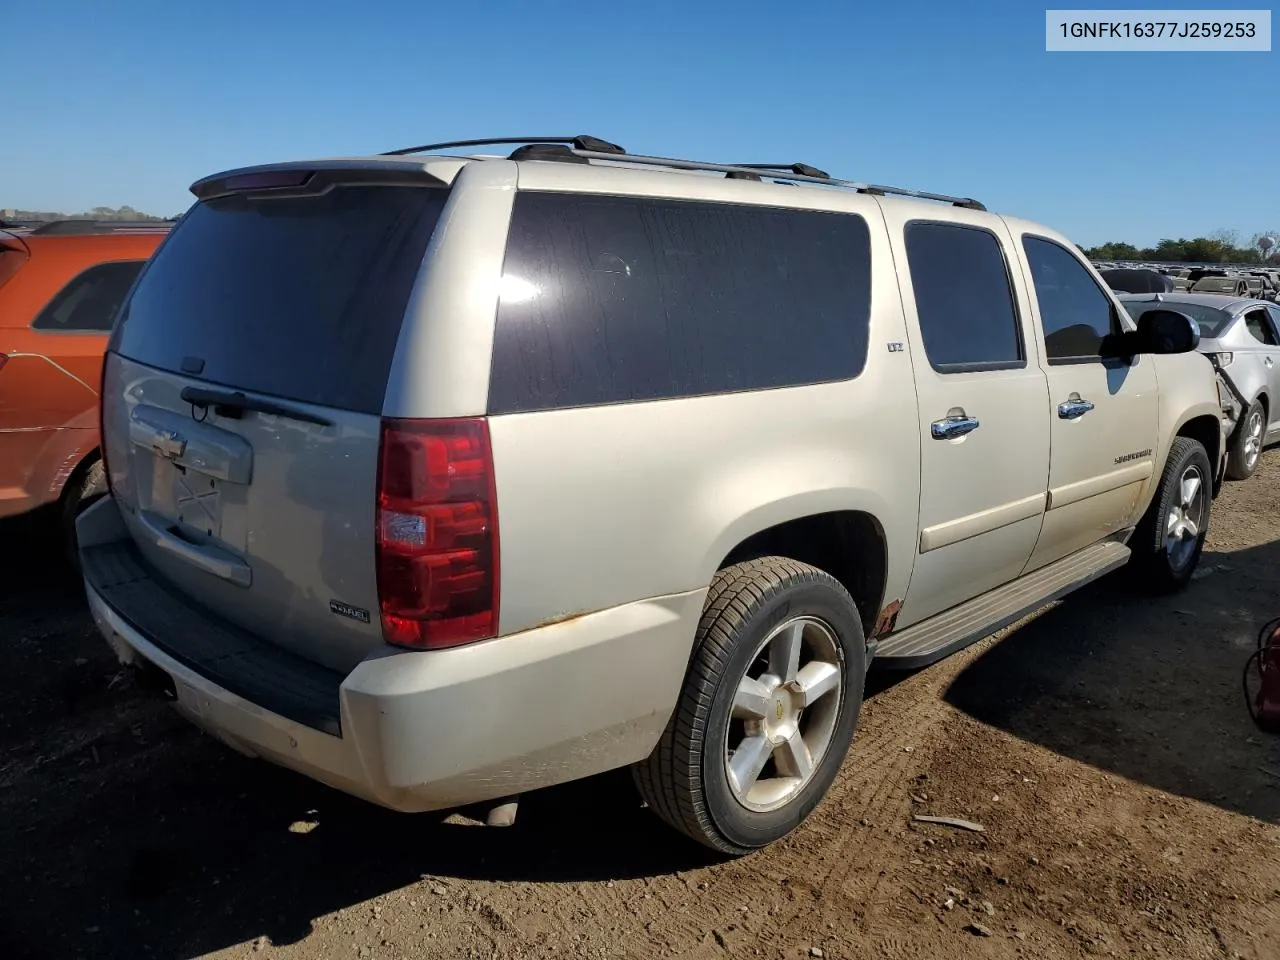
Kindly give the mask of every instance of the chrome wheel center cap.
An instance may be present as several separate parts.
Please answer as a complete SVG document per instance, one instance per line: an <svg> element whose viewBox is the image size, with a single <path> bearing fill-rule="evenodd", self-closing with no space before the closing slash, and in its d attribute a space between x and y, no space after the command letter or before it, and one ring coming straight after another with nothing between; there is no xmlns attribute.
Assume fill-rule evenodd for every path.
<svg viewBox="0 0 1280 960"><path fill-rule="evenodd" d="M795 733L803 707L803 693L795 682L777 684L772 692L770 704L762 721L763 732L772 743L782 743Z"/></svg>

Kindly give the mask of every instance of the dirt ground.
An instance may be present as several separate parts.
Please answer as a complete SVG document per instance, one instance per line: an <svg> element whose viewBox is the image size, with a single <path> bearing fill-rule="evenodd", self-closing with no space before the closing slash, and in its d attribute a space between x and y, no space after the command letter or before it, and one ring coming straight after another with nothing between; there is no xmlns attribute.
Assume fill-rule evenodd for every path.
<svg viewBox="0 0 1280 960"><path fill-rule="evenodd" d="M640 806L624 773L526 797L516 827L486 829L462 816L396 816L230 752L130 686L95 633L76 580L53 570L55 552L31 523L0 524L0 957L222 958L595 957L1061 958L1095 956L1280 958L1280 739L1256 732L1244 711L1239 673L1260 624L1280 613L1280 453L1271 452L1252 481L1229 485L1216 504L1202 570L1187 592L1174 598L1138 599L1113 577L1011 629L919 674L874 679L852 753L829 797L792 838L739 862L717 862L668 831ZM964 817L986 826L982 834L912 823L914 812Z"/></svg>

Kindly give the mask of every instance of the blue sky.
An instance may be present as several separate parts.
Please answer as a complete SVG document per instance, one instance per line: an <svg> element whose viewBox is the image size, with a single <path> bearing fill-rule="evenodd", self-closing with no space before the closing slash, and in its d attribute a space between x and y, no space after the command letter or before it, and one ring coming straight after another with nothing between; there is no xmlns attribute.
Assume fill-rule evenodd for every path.
<svg viewBox="0 0 1280 960"><path fill-rule="evenodd" d="M641 152L731 161L803 161L850 178L974 196L994 209L1044 222L1087 244L1120 238L1142 244L1229 228L1246 237L1262 229L1280 229L1280 53L1045 53L1044 6L1024 2L821 4L683 3L454 2L235 0L206 4L161 0L0 2L0 41L8 55L8 81L0 112L0 208L79 210L103 203L170 215L189 205L188 184L206 173L253 162L368 152L432 140L507 134L595 134Z"/></svg>

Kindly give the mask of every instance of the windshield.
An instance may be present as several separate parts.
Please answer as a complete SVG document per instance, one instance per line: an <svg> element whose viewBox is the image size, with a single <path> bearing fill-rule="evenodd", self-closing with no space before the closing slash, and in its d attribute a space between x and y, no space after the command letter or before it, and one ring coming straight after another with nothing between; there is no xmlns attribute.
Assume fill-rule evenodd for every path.
<svg viewBox="0 0 1280 960"><path fill-rule="evenodd" d="M1146 311L1154 308L1167 309L1186 314L1199 324L1201 338L1211 339L1218 338L1233 319L1232 315L1218 308L1199 304L1163 301L1125 301L1124 306L1129 315L1136 321Z"/></svg>
<svg viewBox="0 0 1280 960"><path fill-rule="evenodd" d="M155 368L194 375L211 382L314 404L367 413L379 413L406 305L448 191L421 187L352 185L309 196L252 200L237 195L204 201L192 208L153 258L121 314L111 349Z"/></svg>

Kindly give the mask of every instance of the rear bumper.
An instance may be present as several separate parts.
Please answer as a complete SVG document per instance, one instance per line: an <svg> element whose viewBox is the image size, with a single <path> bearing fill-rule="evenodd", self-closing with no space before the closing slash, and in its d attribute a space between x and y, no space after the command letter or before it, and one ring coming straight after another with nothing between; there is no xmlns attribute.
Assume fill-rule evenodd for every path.
<svg viewBox="0 0 1280 960"><path fill-rule="evenodd" d="M360 663L339 686L340 733L325 732L284 716L227 689L172 653L171 639L149 636L121 614L100 591L85 581L94 620L124 663L148 662L173 678L177 710L242 753L258 756L375 803L405 812L444 809L509 795L580 778L640 760L652 750L676 702L705 594L703 590L631 603L513 635L450 650L417 652L391 648ZM83 549L92 549L96 536L111 529L116 504L108 498L85 513L80 528Z"/></svg>

